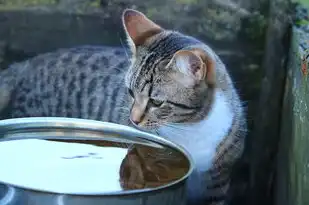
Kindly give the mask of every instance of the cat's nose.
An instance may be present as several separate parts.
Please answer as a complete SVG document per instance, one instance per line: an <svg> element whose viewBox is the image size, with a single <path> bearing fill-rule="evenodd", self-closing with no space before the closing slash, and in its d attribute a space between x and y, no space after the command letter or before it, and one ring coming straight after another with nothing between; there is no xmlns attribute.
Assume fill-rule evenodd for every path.
<svg viewBox="0 0 309 205"><path fill-rule="evenodd" d="M140 124L142 122L144 115L144 111L143 107L140 106L135 104L132 108L131 110L130 117L131 122L136 125Z"/></svg>
<svg viewBox="0 0 309 205"><path fill-rule="evenodd" d="M131 116L130 119L133 124L137 125L141 122L140 118L138 118Z"/></svg>

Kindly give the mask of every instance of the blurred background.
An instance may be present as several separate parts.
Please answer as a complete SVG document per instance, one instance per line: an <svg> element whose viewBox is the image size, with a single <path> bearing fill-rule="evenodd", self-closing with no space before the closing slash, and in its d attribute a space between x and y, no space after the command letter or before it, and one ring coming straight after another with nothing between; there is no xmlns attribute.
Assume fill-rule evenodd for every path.
<svg viewBox="0 0 309 205"><path fill-rule="evenodd" d="M79 45L101 45L124 46L125 39L120 17L124 8L132 8L143 12L150 18L165 28L176 30L200 39L213 48L219 55L227 66L233 78L247 111L250 131L247 140L247 145L243 158L236 167L233 177L231 193L231 204L235 205L256 204L273 204L273 186L275 182L277 145L279 140L279 129L286 63L289 44L289 27L291 20L290 14L293 10L293 3L288 0L0 0L0 68L4 69L13 62L20 61L40 53L52 51L58 48L72 47Z"/></svg>

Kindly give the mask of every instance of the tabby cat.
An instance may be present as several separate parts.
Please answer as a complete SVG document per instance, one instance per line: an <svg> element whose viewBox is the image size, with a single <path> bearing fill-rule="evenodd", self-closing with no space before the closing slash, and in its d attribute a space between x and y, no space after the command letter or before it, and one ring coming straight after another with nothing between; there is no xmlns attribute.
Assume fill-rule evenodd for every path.
<svg viewBox="0 0 309 205"><path fill-rule="evenodd" d="M0 73L0 106L3 118L38 116L50 116L73 117L114 122L128 125L132 124L140 129L155 132L186 148L191 154L196 166L194 173L189 180L188 197L191 204L224 204L226 200L232 166L242 153L246 131L246 124L244 112L238 95L224 64L210 47L195 38L173 31L164 29L149 19L143 13L130 9L125 9L122 18L130 49L127 51L122 48L85 46L67 49L61 49L55 52L40 55L26 61L14 64Z"/></svg>

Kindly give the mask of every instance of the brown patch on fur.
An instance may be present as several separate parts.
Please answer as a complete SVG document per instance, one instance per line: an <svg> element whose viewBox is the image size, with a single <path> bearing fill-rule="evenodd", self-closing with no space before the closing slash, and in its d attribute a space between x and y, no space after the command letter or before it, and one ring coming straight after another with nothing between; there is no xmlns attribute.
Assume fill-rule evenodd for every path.
<svg viewBox="0 0 309 205"><path fill-rule="evenodd" d="M134 41L135 45L138 46L143 45L147 40L155 35L160 33L161 31L162 30L158 31L160 30L150 30L148 31L147 31L143 33L139 36L136 36L135 40Z"/></svg>
<svg viewBox="0 0 309 205"><path fill-rule="evenodd" d="M142 13L132 9L126 9L123 13L123 23L128 34L131 38L136 46L142 45L147 39L163 31L163 29L158 25L149 19Z"/></svg>
<svg viewBox="0 0 309 205"><path fill-rule="evenodd" d="M143 120L147 106L149 99L148 97L140 95L135 95L134 103L133 103L130 114L130 117L132 121L133 122L137 124L138 124Z"/></svg>
<svg viewBox="0 0 309 205"><path fill-rule="evenodd" d="M145 184L145 182L141 161L136 151L137 150L131 149L128 153L122 162L120 169L120 179L121 185L123 189L139 189L144 188Z"/></svg>
<svg viewBox="0 0 309 205"><path fill-rule="evenodd" d="M171 73L171 77L182 84L186 87L190 87L191 88L198 84L206 78L207 69L206 65L199 56L192 52L188 50L180 50L175 53L172 60L171 61L176 67L180 72L177 72Z"/></svg>
<svg viewBox="0 0 309 205"><path fill-rule="evenodd" d="M129 150L127 155L122 162L120 169L120 180L122 188L125 189L148 188L161 186L174 181L182 177L189 169L187 160L180 153L171 151L170 149L160 150L156 148L147 147L138 145L136 145Z"/></svg>
<svg viewBox="0 0 309 205"><path fill-rule="evenodd" d="M210 57L204 50L197 48L193 48L195 49L191 49L191 53L192 52L198 56L202 59L203 63L205 63L206 67L206 80L207 84L211 85L215 85L216 83L215 66L215 60Z"/></svg>
<svg viewBox="0 0 309 205"><path fill-rule="evenodd" d="M204 78L205 70L206 69L203 65L203 61L202 60L199 56L194 53L190 51L185 50L181 50L177 52L176 52L174 56L177 58L178 57L186 59L187 58L188 63L190 68L189 68L191 72L195 75L197 75L197 72L201 72L200 77L202 79Z"/></svg>
<svg viewBox="0 0 309 205"><path fill-rule="evenodd" d="M139 124L142 120L144 115L144 109L142 109L134 103L131 110L130 115L130 119L131 119L133 123Z"/></svg>

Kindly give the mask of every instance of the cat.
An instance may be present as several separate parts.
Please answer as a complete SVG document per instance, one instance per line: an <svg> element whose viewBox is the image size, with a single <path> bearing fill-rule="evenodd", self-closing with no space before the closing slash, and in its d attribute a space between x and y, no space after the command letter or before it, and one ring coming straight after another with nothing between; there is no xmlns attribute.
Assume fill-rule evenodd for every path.
<svg viewBox="0 0 309 205"><path fill-rule="evenodd" d="M73 117L106 121L129 125L148 132L153 132L178 144L190 153L195 164L195 169L188 181L188 204L215 204L219 205L227 203L227 193L229 189L231 171L234 164L242 154L247 127L244 110L232 80L224 64L211 48L196 38L175 31L164 29L140 12L132 9L126 9L121 16L129 47L128 51L120 48L85 46L67 49L61 49L55 52L40 55L24 62L16 63L0 73L0 106L3 118L10 117L50 116Z"/></svg>
<svg viewBox="0 0 309 205"><path fill-rule="evenodd" d="M129 60L126 54L127 51L122 48L102 46L83 46L75 48L61 49L57 51L39 55L31 59L14 64L0 73L0 77L1 81L0 86L0 108L4 108L1 118L34 117L46 116L55 117L60 116L81 118L113 122L128 125L129 108L127 104L130 101L127 89L123 86L124 82L123 77L129 64Z"/></svg>
<svg viewBox="0 0 309 205"><path fill-rule="evenodd" d="M238 94L234 87L232 80L223 63L211 48L195 38L177 32L164 29L141 13L133 10L127 10L123 16L124 27L126 31L127 37L133 55L131 66L126 75L126 85L134 101L130 113L130 119L135 126L145 130L153 130L160 135L183 146L192 156L197 168L189 180L189 201L193 204L197 204L202 201L202 204L224 204L229 186L230 172L234 163L242 154L247 127L243 108Z"/></svg>

